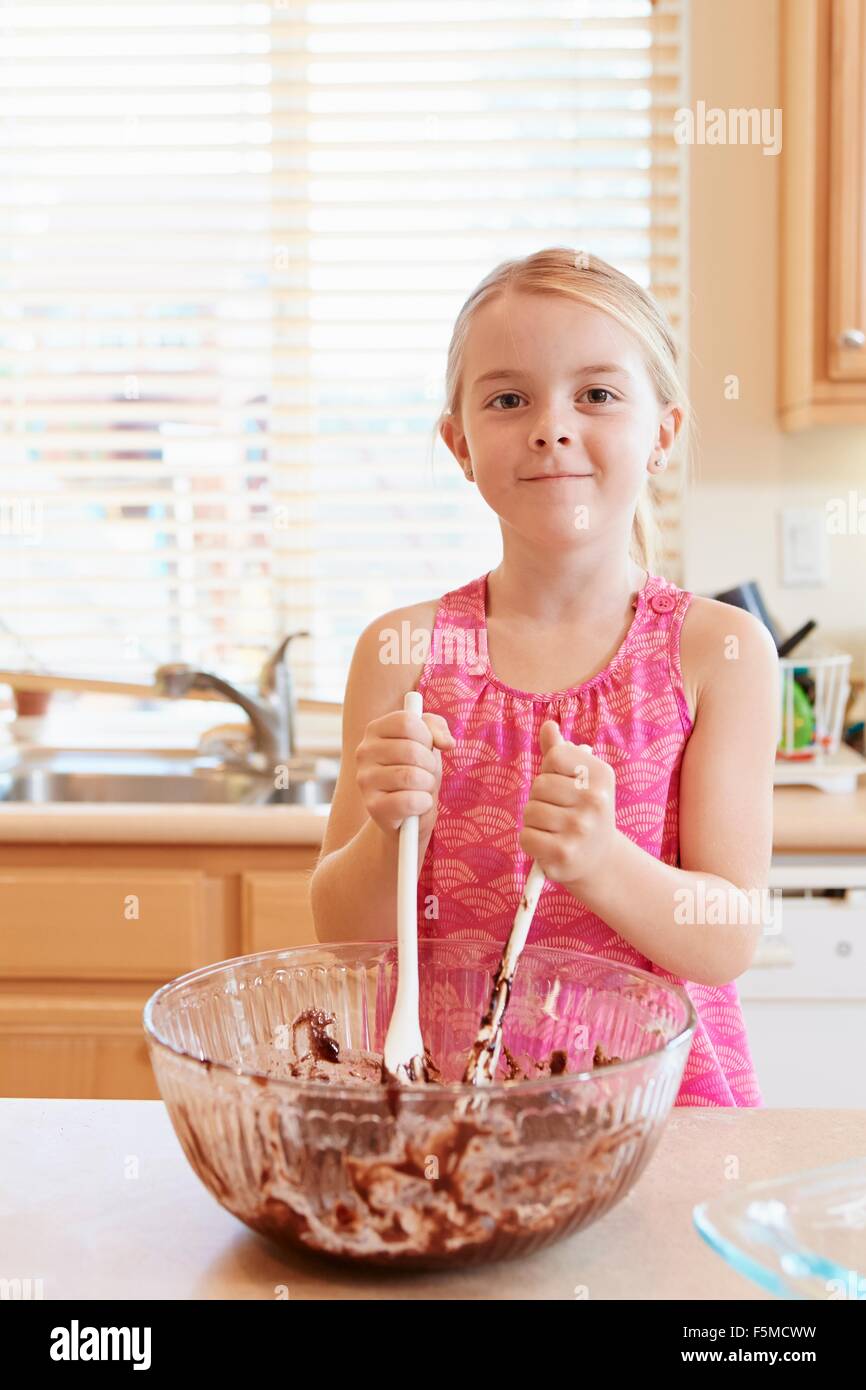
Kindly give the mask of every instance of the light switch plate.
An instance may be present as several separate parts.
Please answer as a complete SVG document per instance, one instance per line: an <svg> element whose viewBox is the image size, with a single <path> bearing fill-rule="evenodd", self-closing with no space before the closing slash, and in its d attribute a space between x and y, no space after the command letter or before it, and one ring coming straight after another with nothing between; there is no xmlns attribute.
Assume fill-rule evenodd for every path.
<svg viewBox="0 0 866 1390"><path fill-rule="evenodd" d="M781 582L784 587L817 587L828 583L828 542L825 512L818 508L788 508L781 511Z"/></svg>

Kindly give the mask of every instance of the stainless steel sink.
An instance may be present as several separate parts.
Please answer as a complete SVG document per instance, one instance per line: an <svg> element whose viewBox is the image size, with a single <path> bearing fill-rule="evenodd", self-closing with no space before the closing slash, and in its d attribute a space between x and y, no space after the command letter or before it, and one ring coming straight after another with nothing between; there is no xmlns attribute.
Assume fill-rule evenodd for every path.
<svg viewBox="0 0 866 1390"><path fill-rule="evenodd" d="M216 804L326 806L332 801L338 767L333 759L290 758L287 762L287 787L275 786L273 779L252 770L225 766L213 760L146 753L28 750L0 762L0 803L212 803Z"/></svg>

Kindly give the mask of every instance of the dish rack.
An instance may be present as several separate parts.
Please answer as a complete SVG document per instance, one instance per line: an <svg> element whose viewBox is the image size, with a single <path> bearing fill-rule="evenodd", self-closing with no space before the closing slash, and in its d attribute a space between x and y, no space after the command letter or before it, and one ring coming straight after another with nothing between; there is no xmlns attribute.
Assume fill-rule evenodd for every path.
<svg viewBox="0 0 866 1390"><path fill-rule="evenodd" d="M784 657L779 660L782 709L782 732L777 754L782 759L809 760L822 754L831 755L839 751L844 717L850 689L851 654L840 654L805 657Z"/></svg>
<svg viewBox="0 0 866 1390"><path fill-rule="evenodd" d="M775 785L812 785L825 791L852 792L856 790L858 777L866 771L866 759L843 741L846 709L851 689L850 675L852 658L847 652L811 652L779 659L781 734L777 748L774 781Z"/></svg>

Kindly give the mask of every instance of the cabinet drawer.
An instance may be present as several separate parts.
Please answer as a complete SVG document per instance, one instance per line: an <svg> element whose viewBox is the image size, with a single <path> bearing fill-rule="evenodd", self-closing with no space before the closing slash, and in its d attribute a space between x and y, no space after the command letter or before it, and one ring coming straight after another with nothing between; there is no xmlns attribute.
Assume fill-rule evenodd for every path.
<svg viewBox="0 0 866 1390"><path fill-rule="evenodd" d="M88 870L49 868L0 870L0 973L6 977L150 979L168 979L224 956L223 906L220 885L199 872L148 870L139 868Z"/></svg>
<svg viewBox="0 0 866 1390"><path fill-rule="evenodd" d="M0 990L0 1092L3 1096L111 1099L159 1099L142 1023L143 1008L152 988L152 984L65 984L55 981L32 986L28 983L9 983Z"/></svg>
<svg viewBox="0 0 866 1390"><path fill-rule="evenodd" d="M310 885L313 869L279 872L244 873L242 888L242 954L313 944L317 942L310 899Z"/></svg>
<svg viewBox="0 0 866 1390"><path fill-rule="evenodd" d="M743 1001L743 1013L751 1053L763 1098L767 1107L816 1108L866 1108L866 1070L854 1062L864 1051L864 1006L861 1001L755 999Z"/></svg>
<svg viewBox="0 0 866 1390"><path fill-rule="evenodd" d="M852 904L843 899L782 897L781 932L766 934L760 942L754 964L736 980L740 999L866 1000L866 906ZM866 1013L864 1009L864 1032L866 1028Z"/></svg>

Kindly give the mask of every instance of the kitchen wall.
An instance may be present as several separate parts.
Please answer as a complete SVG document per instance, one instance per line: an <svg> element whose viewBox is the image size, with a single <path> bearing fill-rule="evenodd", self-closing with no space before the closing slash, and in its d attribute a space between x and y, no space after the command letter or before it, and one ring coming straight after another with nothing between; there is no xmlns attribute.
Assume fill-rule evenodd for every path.
<svg viewBox="0 0 866 1390"><path fill-rule="evenodd" d="M699 434L684 509L684 581L689 589L709 594L751 577L757 580L785 634L814 616L824 634L854 653L854 673L866 676L866 534L829 537L829 583L824 588L782 588L778 513L782 507L824 506L829 497L866 496L866 426L823 426L795 434L783 434L776 420L777 388L780 158L763 154L760 146L693 145L690 150L691 398ZM780 19L783 0L692 0L690 106L777 108L780 104ZM739 378L739 400L725 399L725 378L733 374Z"/></svg>

